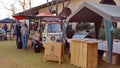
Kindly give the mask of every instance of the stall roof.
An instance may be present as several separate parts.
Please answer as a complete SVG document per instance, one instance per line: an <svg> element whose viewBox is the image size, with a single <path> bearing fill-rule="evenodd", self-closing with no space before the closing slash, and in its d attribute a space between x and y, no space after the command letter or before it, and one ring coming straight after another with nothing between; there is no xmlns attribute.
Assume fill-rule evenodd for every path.
<svg viewBox="0 0 120 68"><path fill-rule="evenodd" d="M87 2L83 3L83 4L79 6L79 8L70 15L66 20L66 21L75 22L98 22L103 18L104 18L110 21L115 22L120 21L120 7L119 6L111 5L103 4L99 4Z"/></svg>

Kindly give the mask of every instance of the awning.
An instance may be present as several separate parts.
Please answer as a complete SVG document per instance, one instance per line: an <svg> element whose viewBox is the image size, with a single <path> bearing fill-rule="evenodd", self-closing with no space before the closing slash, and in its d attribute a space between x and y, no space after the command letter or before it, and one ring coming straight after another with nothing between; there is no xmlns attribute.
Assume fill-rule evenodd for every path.
<svg viewBox="0 0 120 68"><path fill-rule="evenodd" d="M40 13L37 15L27 15L23 14L25 15L21 14L18 14L13 16L14 18L18 20L29 19L40 19L42 23L43 22L46 22L44 24L48 23L52 24L50 23L62 23L62 18L59 17L53 14L49 13Z"/></svg>
<svg viewBox="0 0 120 68"><path fill-rule="evenodd" d="M20 14L16 14L18 15L13 15L14 18L18 20L29 19L37 19L37 16L33 15Z"/></svg>
<svg viewBox="0 0 120 68"><path fill-rule="evenodd" d="M22 20L26 18L19 16L13 16L14 18L18 20Z"/></svg>

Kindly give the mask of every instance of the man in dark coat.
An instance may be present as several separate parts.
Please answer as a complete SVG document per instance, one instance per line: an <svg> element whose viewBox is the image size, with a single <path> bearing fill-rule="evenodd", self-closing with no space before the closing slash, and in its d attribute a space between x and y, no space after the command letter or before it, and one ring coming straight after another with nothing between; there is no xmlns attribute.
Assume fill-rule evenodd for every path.
<svg viewBox="0 0 120 68"><path fill-rule="evenodd" d="M21 41L21 25L18 21L15 26L15 31L16 39L16 43L19 41Z"/></svg>

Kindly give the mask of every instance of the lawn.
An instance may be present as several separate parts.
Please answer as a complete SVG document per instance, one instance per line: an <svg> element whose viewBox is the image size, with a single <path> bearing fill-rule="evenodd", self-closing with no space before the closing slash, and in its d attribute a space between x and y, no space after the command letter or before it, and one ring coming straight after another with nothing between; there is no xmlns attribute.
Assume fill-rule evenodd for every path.
<svg viewBox="0 0 120 68"><path fill-rule="evenodd" d="M19 49L16 48L15 41L0 41L0 68L78 68L75 66L70 64L70 58L69 60L67 53L66 56L66 62L62 63L63 64L58 64L58 62L54 62L48 61L44 62L43 56L44 52L43 51L40 53L34 53L34 51L32 47L28 47L28 48L27 50ZM99 59L98 68L108 68L108 64L105 62ZM120 68L120 65L113 65L114 67L112 68Z"/></svg>

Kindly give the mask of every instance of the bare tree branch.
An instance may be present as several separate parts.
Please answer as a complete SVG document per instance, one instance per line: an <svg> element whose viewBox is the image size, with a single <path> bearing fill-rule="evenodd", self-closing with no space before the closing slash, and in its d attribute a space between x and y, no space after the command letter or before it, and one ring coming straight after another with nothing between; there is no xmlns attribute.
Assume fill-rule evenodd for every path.
<svg viewBox="0 0 120 68"><path fill-rule="evenodd" d="M1 0L0 2L5 8L6 9L10 11L12 10L10 9L6 6L5 5Z"/></svg>
<svg viewBox="0 0 120 68"><path fill-rule="evenodd" d="M9 3L3 3L5 2L1 1L0 2L4 8L10 12L8 15L6 12L7 17L8 16L14 15L17 11L19 9L20 10L22 9L17 8L18 6L22 8L24 12L25 8L26 10L26 3L27 5L26 1L27 3L28 1L24 0L13 0L15 1L11 3L7 2ZM30 0L29 3L30 8L31 6L31 1ZM16 4L20 4L18 5L16 7Z"/></svg>
<svg viewBox="0 0 120 68"><path fill-rule="evenodd" d="M22 6L23 12L25 10L26 0L23 0L23 2L20 0L16 0L19 4L20 2L21 8Z"/></svg>
<svg viewBox="0 0 120 68"><path fill-rule="evenodd" d="M14 1L11 5L10 3L10 8L9 8L4 4L6 3L4 3L1 1L0 0L1 4L5 7L4 8L12 12L12 14L15 14L16 9L14 5L15 2Z"/></svg>

